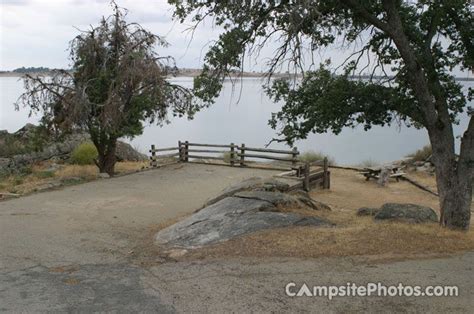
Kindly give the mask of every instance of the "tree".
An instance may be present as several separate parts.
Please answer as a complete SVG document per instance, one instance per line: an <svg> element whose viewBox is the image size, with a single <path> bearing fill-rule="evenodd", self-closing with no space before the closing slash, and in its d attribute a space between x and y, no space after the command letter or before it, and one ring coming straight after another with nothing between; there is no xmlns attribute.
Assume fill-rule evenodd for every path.
<svg viewBox="0 0 474 314"><path fill-rule="evenodd" d="M270 121L271 127L280 129L278 141L292 142L304 138L311 132L340 132L343 127L353 127L362 123L367 130L373 125L388 125L397 121L427 129L432 147L441 209L440 223L454 229L469 229L472 191L474 148L474 122L471 108L467 108L467 101L472 99L473 92L464 93L452 74L453 69L474 70L474 20L472 7L467 0L434 0L404 1L398 0L282 1L187 1L169 0L175 7L175 16L182 21L190 17L197 25L210 16L224 31L206 54L203 72L194 82L195 94L211 104L221 88L223 78L232 71L242 69L244 57L250 53L257 53L272 40L278 47L268 63L267 73L269 77L283 67L287 67L302 75L302 80L268 80L264 88L275 101L284 100L284 106ZM345 53L352 47L356 52L347 53L347 59L334 70L328 62L315 69L313 65L313 53L324 47L334 47ZM463 134L459 158L455 153L455 139L453 128L457 115L467 109L471 117L468 128ZM372 70L368 80L353 80L350 75ZM377 73L390 78L381 81Z"/></svg>
<svg viewBox="0 0 474 314"><path fill-rule="evenodd" d="M126 11L120 8L112 1L114 14L107 18L103 18L98 26L82 32L70 42L70 56L72 63L72 71L55 70L50 77L26 76L24 82L26 91L20 98L18 103L26 105L33 111L43 112L41 123L56 134L62 134L73 131L84 130L88 132L98 151L98 159L96 163L100 171L112 175L114 171L117 138L122 137L135 137L143 132L143 121L162 123L169 122L168 115L169 111L175 116L191 116L201 107L192 101L191 91L167 81L168 75L174 74L177 70L171 57L158 56L154 50L155 46L167 46L166 40L149 32L136 23L129 24L125 21Z"/></svg>

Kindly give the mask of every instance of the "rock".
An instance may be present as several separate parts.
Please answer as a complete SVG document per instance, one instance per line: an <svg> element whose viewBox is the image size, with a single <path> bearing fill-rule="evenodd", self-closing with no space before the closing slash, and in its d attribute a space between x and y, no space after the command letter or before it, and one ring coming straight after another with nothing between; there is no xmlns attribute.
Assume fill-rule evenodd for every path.
<svg viewBox="0 0 474 314"><path fill-rule="evenodd" d="M357 215L360 216L374 216L381 210L378 208L372 208L366 207L362 207L357 210Z"/></svg>
<svg viewBox="0 0 474 314"><path fill-rule="evenodd" d="M423 166L425 162L423 161L414 161L413 164L413 166L418 167Z"/></svg>
<svg viewBox="0 0 474 314"><path fill-rule="evenodd" d="M426 162L421 166L414 167L417 172L433 172L434 170L434 168L430 162Z"/></svg>
<svg viewBox="0 0 474 314"><path fill-rule="evenodd" d="M438 217L434 210L428 207L412 204L386 203L381 207L379 211L374 218L377 220L406 220L406 221L419 223L426 222L438 222Z"/></svg>
<svg viewBox="0 0 474 314"><path fill-rule="evenodd" d="M225 198L233 195L236 193L243 191L273 191L286 192L289 188L289 184L280 181L272 178L266 179L259 177L253 177L229 186L222 191L218 196L208 200L204 206L208 206L213 204Z"/></svg>
<svg viewBox="0 0 474 314"><path fill-rule="evenodd" d="M290 194L297 198L300 202L309 207L315 210L325 210L330 211L331 209L328 205L321 202L315 200L311 198L308 192L300 190L295 190L297 191L291 191Z"/></svg>
<svg viewBox="0 0 474 314"><path fill-rule="evenodd" d="M10 158L6 158L0 157L0 171L1 173L1 169L5 169L8 168L11 162L11 159Z"/></svg>
<svg viewBox="0 0 474 314"><path fill-rule="evenodd" d="M76 133L65 136L61 141L55 142L48 138L42 139L46 142L42 145L41 150L37 151L30 147L30 143L36 141L39 135L44 136L39 127L32 124L27 124L13 134L6 132L0 132L0 144L4 144L8 140L9 144L18 147L22 147L22 151L28 151L28 153L12 155L1 156L0 165L0 174L5 173L10 173L19 171L23 168L40 161L53 160L57 162L68 159L72 151L80 144L91 139L87 133ZM147 160L147 156L138 152L130 145L119 140L117 143L117 151L116 156L118 161L143 161Z"/></svg>
<svg viewBox="0 0 474 314"><path fill-rule="evenodd" d="M254 232L267 229L291 226L331 226L331 222L315 217L306 217L293 213L284 213L271 211L276 209L274 204L279 204L287 202L286 195L277 192L272 195L265 193L255 194L239 193L241 197L237 196L226 197L173 225L160 231L156 235L155 240L157 244L188 249L225 241L235 237ZM255 195L258 198L248 198Z"/></svg>
<svg viewBox="0 0 474 314"><path fill-rule="evenodd" d="M62 186L62 182L60 181L52 181L54 182L49 182L36 186L34 190L37 192L48 190L55 188L61 187Z"/></svg>
<svg viewBox="0 0 474 314"><path fill-rule="evenodd" d="M174 249L164 252L169 258L173 258L174 259L184 256L186 253L187 255L188 250L182 249Z"/></svg>
<svg viewBox="0 0 474 314"><path fill-rule="evenodd" d="M48 168L43 171L52 172L54 172L60 169L63 166L56 164L58 163L52 163Z"/></svg>
<svg viewBox="0 0 474 314"><path fill-rule="evenodd" d="M110 178L110 175L106 173L99 173L98 176L98 178L104 178L102 179L109 178Z"/></svg>
<svg viewBox="0 0 474 314"><path fill-rule="evenodd" d="M297 198L291 196L280 192L258 191L243 191L234 194L233 196L236 197L251 199L259 200L268 202L275 206L299 206L299 202Z"/></svg>
<svg viewBox="0 0 474 314"><path fill-rule="evenodd" d="M117 141L116 154L117 161L144 161L148 160L148 157L134 149L130 144L121 141Z"/></svg>
<svg viewBox="0 0 474 314"><path fill-rule="evenodd" d="M62 179L61 182L64 185L71 185L83 182L84 180L83 178L79 177L67 177L69 178Z"/></svg>

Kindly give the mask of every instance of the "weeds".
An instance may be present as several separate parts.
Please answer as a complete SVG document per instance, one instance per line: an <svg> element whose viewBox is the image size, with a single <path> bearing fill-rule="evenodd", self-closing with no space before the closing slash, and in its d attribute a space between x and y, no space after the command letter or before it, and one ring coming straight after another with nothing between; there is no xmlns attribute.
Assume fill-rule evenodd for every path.
<svg viewBox="0 0 474 314"><path fill-rule="evenodd" d="M413 153L408 155L407 157L409 157L413 160L411 161L426 161L432 154L432 149L430 145L427 145Z"/></svg>

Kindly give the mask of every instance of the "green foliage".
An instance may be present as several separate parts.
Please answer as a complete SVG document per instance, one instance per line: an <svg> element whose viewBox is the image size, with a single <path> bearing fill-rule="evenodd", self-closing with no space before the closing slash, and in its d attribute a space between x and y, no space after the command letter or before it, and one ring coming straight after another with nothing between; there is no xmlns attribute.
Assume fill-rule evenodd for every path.
<svg viewBox="0 0 474 314"><path fill-rule="evenodd" d="M413 161L426 161L432 154L432 150L431 145L427 145L413 153L408 155L412 160Z"/></svg>
<svg viewBox="0 0 474 314"><path fill-rule="evenodd" d="M73 65L71 71L54 71L47 81L37 76L27 76L24 82L26 91L18 101L33 110L43 112L42 124L50 129L63 133L80 129L88 132L99 153L98 160L100 171L112 174L115 161L113 157L117 139L121 137L135 137L143 132L143 122L162 124L169 122L169 114L178 117L187 116L191 118L195 112L202 108L202 105L192 101L192 93L184 87L170 83L167 79L169 75L174 75L177 70L172 57L158 55L155 47L166 47L167 43L164 39L142 28L139 24L126 22L126 11L121 9L112 0L113 15L100 21L99 25L81 33L70 42L70 57Z"/></svg>
<svg viewBox="0 0 474 314"><path fill-rule="evenodd" d="M306 151L299 155L298 160L302 162L307 162L312 163L310 162L321 161L325 159L323 158L327 158L329 166L330 165L335 165L336 163L334 158L326 154L320 152L312 151Z"/></svg>
<svg viewBox="0 0 474 314"><path fill-rule="evenodd" d="M25 131L26 134L21 133L17 134L19 132L12 134L7 133L1 135L0 141L4 141L0 146L0 157L11 157L15 155L32 153L33 152L41 151L47 143L50 138L48 131L44 128L40 126L32 127Z"/></svg>
<svg viewBox="0 0 474 314"><path fill-rule="evenodd" d="M23 143L20 142L15 139L11 136L6 136L8 137L5 137L4 141L0 147L0 157L11 157L15 155L22 154L23 154L29 151L28 150Z"/></svg>
<svg viewBox="0 0 474 314"><path fill-rule="evenodd" d="M40 179L42 179L51 178L55 176L55 175L54 171L39 171L34 173L34 176Z"/></svg>
<svg viewBox="0 0 474 314"><path fill-rule="evenodd" d="M71 159L72 164L87 165L94 164L94 160L97 159L98 155L97 149L92 142L84 142L76 147L71 154L70 160Z"/></svg>
<svg viewBox="0 0 474 314"><path fill-rule="evenodd" d="M25 176L29 175L33 173L33 169L31 165L27 165L27 166L22 167L19 169L19 173L21 176Z"/></svg>
<svg viewBox="0 0 474 314"><path fill-rule="evenodd" d="M229 152L225 152L223 153L222 153L221 157L223 158L224 162L229 163L231 162L231 153ZM234 162L237 158L237 152L235 152L234 155Z"/></svg>
<svg viewBox="0 0 474 314"><path fill-rule="evenodd" d="M467 101L473 97L473 91L463 92L459 83L455 81L451 71L455 68L470 69L474 68L474 15L469 2L464 0L434 1L388 1L385 6L379 1L302 1L298 2L278 1L188 1L168 0L176 8L174 16L182 22L189 18L196 23L203 22L209 14L215 23L223 28L224 32L206 54L203 73L194 80L195 94L206 102L212 103L221 90L223 78L231 73L242 70L243 59L253 52L256 56L266 42L278 42L278 47L268 62L267 73L271 75L283 69L294 69L295 74L303 74L303 81L287 80L267 81L266 91L276 101L284 101L284 106L269 122L271 126L279 131L279 141L284 140L290 144L299 139L305 139L309 133L339 132L345 127L353 127L360 124L367 130L374 125L384 126L395 122L417 127L441 128L448 123L457 123L456 115L466 110ZM328 47L333 48L338 42L344 42L344 51L353 51L341 65L331 68L329 61L319 69L306 71L306 63L315 56L304 54ZM364 71L371 71L366 81L356 81L351 78L362 75ZM392 72L395 77L383 81L378 78Z"/></svg>

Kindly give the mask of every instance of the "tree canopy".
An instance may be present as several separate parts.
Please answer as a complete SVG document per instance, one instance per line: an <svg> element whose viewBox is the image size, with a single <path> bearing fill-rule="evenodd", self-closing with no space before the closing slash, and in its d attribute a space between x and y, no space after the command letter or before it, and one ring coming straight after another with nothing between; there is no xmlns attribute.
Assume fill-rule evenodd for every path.
<svg viewBox="0 0 474 314"><path fill-rule="evenodd" d="M243 69L244 59L250 54L258 55L262 48L271 43L278 45L267 65L268 77L287 67L302 78L268 80L265 89L274 100L284 102L282 109L271 118L270 125L279 131L276 140L290 143L306 137L310 132L324 132L331 130L338 134L342 128L362 124L366 130L373 125L385 125L398 121L427 129L433 149L433 161L436 165L442 215L441 222L451 227L464 229L469 226L474 157L474 122L468 102L473 99L473 91L464 92L460 84L454 78L453 71L474 71L474 15L472 6L468 0L429 0L407 1L398 0L282 1L188 1L168 0L176 7L175 16L182 21L190 18L196 25L210 17L224 31L207 52L202 74L194 81L195 94L210 104L220 91L224 77L230 73ZM471 116L468 128L463 134L459 161L456 156L453 126L459 113L467 111ZM335 67L329 62L316 63L318 50L323 48L337 49L346 55L346 59ZM362 75L366 71L371 72L367 80L354 80L353 76Z"/></svg>
<svg viewBox="0 0 474 314"><path fill-rule="evenodd" d="M27 76L25 83L26 91L21 97L19 102L30 107L32 111L39 111L43 113L42 124L60 133L69 131L86 130L99 151L98 165L101 171L113 173L115 146L116 140L121 137L133 137L142 133L144 121L161 124L169 121L168 115L191 117L201 107L192 101L192 92L181 86L173 84L167 80L169 75L173 75L177 70L172 57L158 55L155 48L168 45L164 39L151 33L135 23L128 23L125 18L127 12L112 2L114 14L107 18L103 18L98 26L82 32L70 42L70 56L72 63L72 71L54 71L51 77Z"/></svg>

